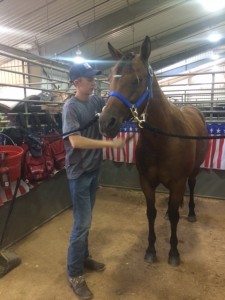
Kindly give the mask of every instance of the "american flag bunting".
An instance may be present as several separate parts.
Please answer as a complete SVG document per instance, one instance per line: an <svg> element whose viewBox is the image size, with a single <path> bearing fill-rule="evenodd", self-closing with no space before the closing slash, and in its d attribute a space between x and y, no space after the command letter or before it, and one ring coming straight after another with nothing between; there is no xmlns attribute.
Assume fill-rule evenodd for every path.
<svg viewBox="0 0 225 300"><path fill-rule="evenodd" d="M115 149L107 148L103 150L103 160L111 160L117 162L131 163L135 163L135 150L139 135L139 130L136 123L132 122L127 122L122 125L118 134L116 138L126 138L134 135L134 138L129 141L126 146L120 149ZM208 140L208 148L204 162L201 166L202 168L213 169L225 170L225 147L224 138L216 139ZM209 136L221 135L225 135L225 124L208 124L207 127Z"/></svg>

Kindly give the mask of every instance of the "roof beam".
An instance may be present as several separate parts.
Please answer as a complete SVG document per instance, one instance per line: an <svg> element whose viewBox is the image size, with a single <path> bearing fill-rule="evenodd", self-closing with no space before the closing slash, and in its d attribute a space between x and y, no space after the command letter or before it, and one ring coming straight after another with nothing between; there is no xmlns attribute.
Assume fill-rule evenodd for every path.
<svg viewBox="0 0 225 300"><path fill-rule="evenodd" d="M176 43L182 40L188 39L197 34L201 32L208 31L210 28L214 28L225 22L225 14L220 14L222 15L217 15L207 19L208 20L202 21L200 19L199 23L198 23L177 31L171 34L166 35L159 38L155 37L151 39L152 50L156 50L162 47L171 45ZM151 63L154 69L157 70L168 66L191 57L212 49L220 46L225 44L225 39L221 39L218 43L212 43L205 40L205 44L202 46L193 47L181 52L177 52L164 58L160 57L157 58ZM138 53L140 48L139 46L134 49L133 47L132 50L133 52ZM107 63L105 67L102 68L109 68L110 64L111 63ZM106 60L108 59L110 60L109 56Z"/></svg>
<svg viewBox="0 0 225 300"><path fill-rule="evenodd" d="M73 49L99 37L103 35L108 34L116 29L112 24L117 24L117 31L122 26L128 22L132 21L136 18L151 11L151 10L160 9L160 7L167 5L168 7L168 0L163 0L159 1L157 0L141 0L133 4L129 4L129 7L125 7L115 12L110 14L82 27L82 32L80 28L79 28L61 37L42 46L43 52L48 56L54 55L57 49L57 54L59 55L68 52ZM176 6L185 1L182 0L177 3L176 0ZM174 5L175 1L173 3L169 3L169 6Z"/></svg>
<svg viewBox="0 0 225 300"><path fill-rule="evenodd" d="M154 70L158 70L169 66L174 64L178 62L189 58L200 54L213 49L221 46L225 44L225 37L218 42L216 43L208 43L205 45L201 46L186 50L182 52L178 53L174 53L174 55L168 57L163 59L157 60L151 63L152 66Z"/></svg>

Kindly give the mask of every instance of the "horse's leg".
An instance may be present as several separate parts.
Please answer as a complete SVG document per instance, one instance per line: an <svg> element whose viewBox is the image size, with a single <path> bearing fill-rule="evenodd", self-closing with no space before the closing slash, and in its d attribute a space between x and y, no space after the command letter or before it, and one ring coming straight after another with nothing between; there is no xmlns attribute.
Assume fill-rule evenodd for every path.
<svg viewBox="0 0 225 300"><path fill-rule="evenodd" d="M149 227L148 244L149 242L147 250L146 248L146 253L144 258L146 262L151 262L151 263L156 261L156 255L155 244L156 238L154 226L155 226L155 221L157 213L157 211L155 207L155 194L153 197L153 195L147 198L146 197L147 209L147 215Z"/></svg>
<svg viewBox="0 0 225 300"><path fill-rule="evenodd" d="M146 199L147 210L146 214L147 214L149 229L148 242L149 242L147 250L146 248L146 253L144 258L147 262L151 263L156 261L156 254L155 245L156 237L154 227L157 211L155 207L155 189L151 187L149 183L146 179L146 178L141 177L140 180L141 187Z"/></svg>
<svg viewBox="0 0 225 300"><path fill-rule="evenodd" d="M180 260L179 253L177 247L178 242L177 235L177 225L179 221L179 205L177 205L172 201L171 200L169 207L169 211L168 211L171 228L171 232L170 243L171 246L169 254L168 262L170 265L177 266L180 264Z"/></svg>
<svg viewBox="0 0 225 300"><path fill-rule="evenodd" d="M166 213L164 217L166 220L169 220L168 211L170 209L167 209ZM169 194L168 207L169 208L170 203L171 199L170 200L170 196Z"/></svg>
<svg viewBox="0 0 225 300"><path fill-rule="evenodd" d="M178 243L177 234L177 227L179 220L179 207L183 200L183 198L185 187L185 182L179 182L181 183L177 183L175 188L170 190L170 198L168 211L169 219L171 227L171 231L170 244L171 246L169 254L168 263L173 266L178 266L180 263L180 256L177 247Z"/></svg>
<svg viewBox="0 0 225 300"><path fill-rule="evenodd" d="M190 194L189 206L188 221L191 222L195 222L196 220L195 208L194 197L194 190L196 182L196 178L194 177L190 177L189 179L188 177L188 182Z"/></svg>

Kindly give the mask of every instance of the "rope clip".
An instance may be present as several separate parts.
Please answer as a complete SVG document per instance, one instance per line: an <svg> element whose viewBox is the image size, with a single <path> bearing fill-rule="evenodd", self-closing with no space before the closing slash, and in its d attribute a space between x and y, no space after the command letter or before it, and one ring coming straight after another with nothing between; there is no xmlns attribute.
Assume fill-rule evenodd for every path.
<svg viewBox="0 0 225 300"><path fill-rule="evenodd" d="M140 123L144 122L144 119L139 119L137 108L133 105L130 109L132 114L133 118L137 121L139 128L143 128L143 125Z"/></svg>

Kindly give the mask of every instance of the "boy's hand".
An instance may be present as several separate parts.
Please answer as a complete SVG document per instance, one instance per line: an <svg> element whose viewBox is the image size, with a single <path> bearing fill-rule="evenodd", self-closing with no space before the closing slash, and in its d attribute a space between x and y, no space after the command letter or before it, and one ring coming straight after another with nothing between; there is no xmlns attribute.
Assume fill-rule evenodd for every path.
<svg viewBox="0 0 225 300"><path fill-rule="evenodd" d="M113 144L112 145L113 148L121 148L135 136L133 135L125 139L120 138L113 140L112 141Z"/></svg>

